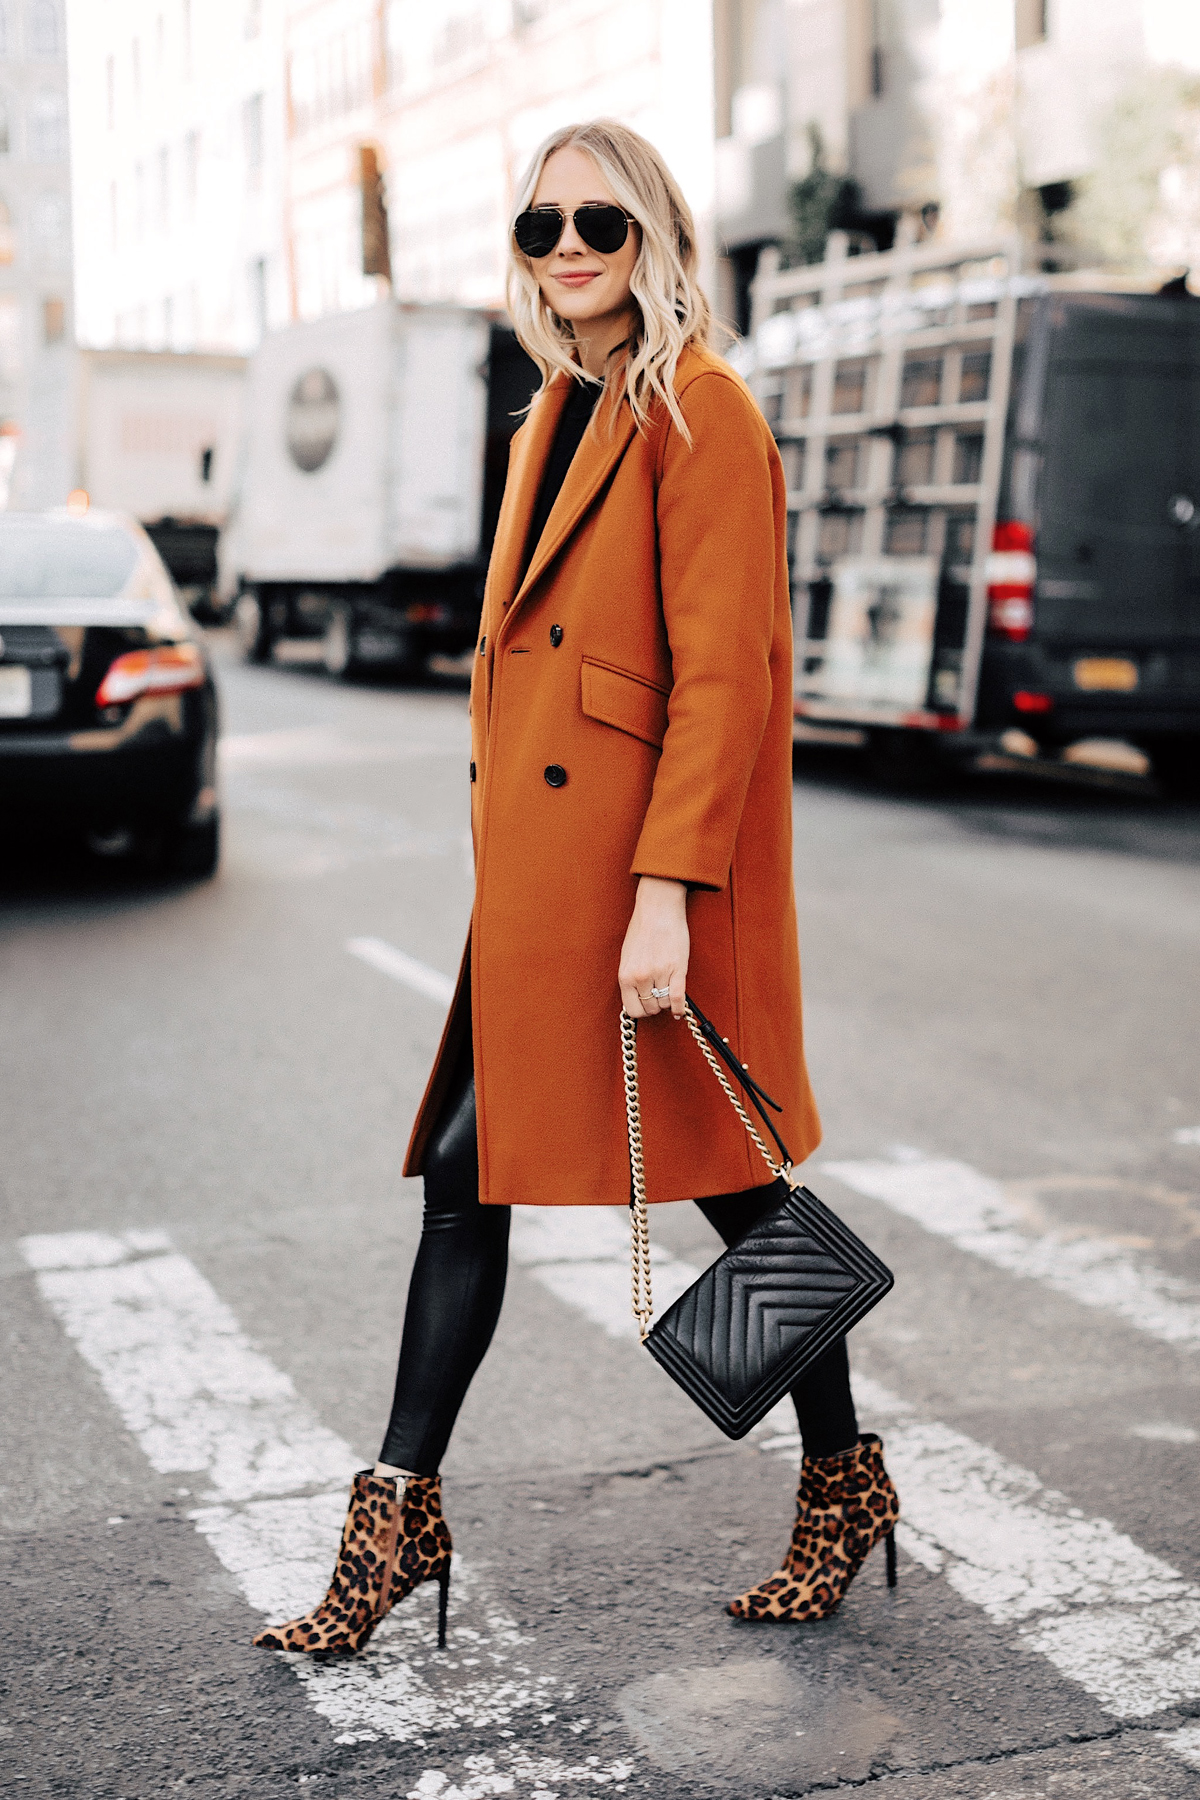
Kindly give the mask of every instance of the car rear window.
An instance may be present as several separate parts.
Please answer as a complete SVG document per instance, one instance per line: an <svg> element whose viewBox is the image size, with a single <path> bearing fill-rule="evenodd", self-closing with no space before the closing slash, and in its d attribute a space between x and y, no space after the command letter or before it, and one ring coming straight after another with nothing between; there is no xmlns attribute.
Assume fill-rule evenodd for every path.
<svg viewBox="0 0 1200 1800"><path fill-rule="evenodd" d="M118 526L104 526L75 521L27 523L0 519L0 600L114 598L122 593L138 561L139 548L135 538Z"/></svg>

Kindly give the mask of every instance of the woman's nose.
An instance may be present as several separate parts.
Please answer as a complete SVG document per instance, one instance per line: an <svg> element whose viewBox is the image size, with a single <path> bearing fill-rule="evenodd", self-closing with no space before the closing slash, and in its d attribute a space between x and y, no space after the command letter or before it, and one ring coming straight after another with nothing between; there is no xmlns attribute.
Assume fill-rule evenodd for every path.
<svg viewBox="0 0 1200 1800"><path fill-rule="evenodd" d="M561 238L557 247L560 254L587 254L588 248L576 231L573 216L567 222Z"/></svg>

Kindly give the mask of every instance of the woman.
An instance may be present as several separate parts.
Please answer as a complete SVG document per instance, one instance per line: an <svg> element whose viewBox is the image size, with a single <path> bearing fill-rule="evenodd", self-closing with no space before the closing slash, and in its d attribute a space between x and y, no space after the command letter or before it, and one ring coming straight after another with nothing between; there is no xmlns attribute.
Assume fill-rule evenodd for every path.
<svg viewBox="0 0 1200 1800"><path fill-rule="evenodd" d="M392 1604L425 1579L441 1581L443 1631L452 1544L441 1513L439 1466L460 1405L493 1333L504 1293L510 1204L628 1204L630 1178L618 1035L619 1007L637 1019L648 1199L693 1199L728 1244L779 1202L768 1175L680 1021L687 987L783 1108L782 1134L803 1159L820 1139L804 1063L791 854L792 649L783 468L767 425L741 380L706 344L710 311L696 280L695 232L687 205L656 151L633 131L604 120L555 133L539 151L520 189L512 234L509 302L519 338L544 375L528 418L516 435L487 584L472 686L472 813L477 879L470 939L443 1038L413 1132L404 1172L425 1176L425 1220L409 1293L393 1408L379 1463L357 1476L333 1585L313 1614L255 1638L267 1648L357 1651ZM825 1617L899 1511L876 1436L858 1434L843 1340L800 1380L793 1394L805 1446L796 1526L782 1569L728 1607L738 1619Z"/></svg>

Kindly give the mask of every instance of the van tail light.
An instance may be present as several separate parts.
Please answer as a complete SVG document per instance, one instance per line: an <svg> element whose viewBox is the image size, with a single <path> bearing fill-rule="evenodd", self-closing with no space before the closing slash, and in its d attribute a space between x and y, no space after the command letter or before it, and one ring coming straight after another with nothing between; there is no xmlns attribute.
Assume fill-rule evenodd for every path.
<svg viewBox="0 0 1200 1800"><path fill-rule="evenodd" d="M98 708L126 704L145 695L167 695L204 685L206 678L204 661L198 646L185 642L125 653L113 660L97 692L95 703Z"/></svg>
<svg viewBox="0 0 1200 1800"><path fill-rule="evenodd" d="M1022 521L998 522L994 529L992 550L987 560L986 568L989 634L1016 644L1025 641L1030 637L1034 616L1034 590L1036 579L1036 561L1033 551L1033 530Z"/></svg>

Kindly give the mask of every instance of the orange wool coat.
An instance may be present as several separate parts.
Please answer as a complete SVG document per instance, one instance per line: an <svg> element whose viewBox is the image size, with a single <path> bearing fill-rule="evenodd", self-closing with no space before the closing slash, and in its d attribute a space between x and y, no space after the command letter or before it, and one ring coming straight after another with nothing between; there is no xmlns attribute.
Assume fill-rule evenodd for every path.
<svg viewBox="0 0 1200 1800"><path fill-rule="evenodd" d="M716 353L692 346L679 361L675 388L693 440L691 448L663 410L639 433L627 402L602 410L577 451L524 579L520 566L540 478L569 386L557 376L516 434L487 583L471 695L476 900L460 981L409 1146L404 1172L417 1174L468 1026L473 1034L481 1201L499 1204L627 1204L630 1182L619 1038L618 960L642 873L689 883L690 992L783 1112L775 1121L797 1163L814 1150L821 1133L804 1063L799 962L792 871L792 650L783 469L769 429L744 383ZM683 1023L662 1014L637 1026L648 1199L669 1201L741 1191L771 1178Z"/></svg>

